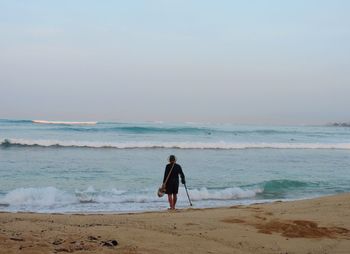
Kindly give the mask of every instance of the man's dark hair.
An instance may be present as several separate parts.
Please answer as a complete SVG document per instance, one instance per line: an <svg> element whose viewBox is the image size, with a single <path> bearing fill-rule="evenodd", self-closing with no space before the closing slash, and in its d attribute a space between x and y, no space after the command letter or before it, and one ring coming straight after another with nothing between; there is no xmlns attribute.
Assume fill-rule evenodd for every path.
<svg viewBox="0 0 350 254"><path fill-rule="evenodd" d="M170 155L169 158L169 162L175 162L176 161L176 157L174 155Z"/></svg>

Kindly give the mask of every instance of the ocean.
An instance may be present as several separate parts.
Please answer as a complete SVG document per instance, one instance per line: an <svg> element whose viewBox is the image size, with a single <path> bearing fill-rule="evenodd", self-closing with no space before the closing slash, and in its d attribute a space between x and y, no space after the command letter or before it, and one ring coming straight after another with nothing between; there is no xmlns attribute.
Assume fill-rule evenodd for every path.
<svg viewBox="0 0 350 254"><path fill-rule="evenodd" d="M166 197L160 198L156 195L157 189L161 185L168 156L174 153L183 169L190 197L195 208L214 207L223 207L235 205L311 198L350 191L350 128L337 126L265 126L222 124L176 123L138 123L104 122L84 124L55 122L36 123L31 120L0 120L0 211L16 212L20 211L46 213L117 213L165 210L168 206ZM180 185L177 208L188 208L189 204L184 187Z"/></svg>

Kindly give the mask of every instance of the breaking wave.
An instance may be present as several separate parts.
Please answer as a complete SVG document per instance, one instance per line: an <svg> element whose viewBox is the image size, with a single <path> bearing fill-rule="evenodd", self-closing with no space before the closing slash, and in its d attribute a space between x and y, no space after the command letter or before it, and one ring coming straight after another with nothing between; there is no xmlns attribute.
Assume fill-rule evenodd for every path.
<svg viewBox="0 0 350 254"><path fill-rule="evenodd" d="M275 193L285 192L292 189L304 188L309 186L312 184L311 183L300 181L294 180L283 179L279 180L271 180L263 183L264 192L277 192Z"/></svg>
<svg viewBox="0 0 350 254"><path fill-rule="evenodd" d="M67 121L55 121L39 120L32 120L33 123L40 124L48 124L65 125L95 125L98 123L96 122L81 122L73 121L75 122Z"/></svg>
<svg viewBox="0 0 350 254"><path fill-rule="evenodd" d="M248 190L243 189L238 187L234 188L228 188L220 190L209 190L206 188L202 188L198 189L190 190L190 193L192 200L196 201L203 200L231 200L255 197L257 193L260 193L264 191L262 189Z"/></svg>
<svg viewBox="0 0 350 254"><path fill-rule="evenodd" d="M54 187L39 187L37 188L31 187L29 188L18 188L8 192L4 197L0 199L0 203L7 206L34 207L51 207L78 204L97 203L101 204L116 203L135 203L156 202L160 201L155 192L147 190L141 193L133 193L123 190L112 189L108 190L96 190L92 187L90 187L85 190L76 190L73 192L64 191ZM207 200L231 200L254 197L258 193L263 191L259 189L255 190L246 190L236 187L238 188L228 188L220 190L209 190L205 188L188 190L192 200L196 201ZM181 187L179 191L181 198L186 197L185 190Z"/></svg>
<svg viewBox="0 0 350 254"><path fill-rule="evenodd" d="M103 148L126 149L138 149L164 148L187 149L220 149L224 150L243 149L262 149L266 148L269 149L341 149L350 150L350 143L231 143L222 141L220 142L147 142L93 142L85 141L63 140L39 140L17 139L4 139L0 144L2 148L11 147L54 147L58 148L62 147L81 148Z"/></svg>
<svg viewBox="0 0 350 254"><path fill-rule="evenodd" d="M91 186L84 190L62 190L51 186L49 187L43 187L17 188L1 195L0 200L0 210L15 211L29 211L38 212L42 211L49 212L72 212L80 209L87 213L99 211L120 211L121 207L127 210L129 206L135 208L145 206L155 208L163 206L159 203L167 203L166 198L160 199L157 197L153 188L140 190L136 192L133 190L122 190L113 188L109 189L96 189ZM244 186L218 189L204 188L192 188L188 189L191 200L198 203L205 202L228 202L245 202L251 200L258 200L265 196L271 200L287 198L286 194L304 190L315 185L314 183L294 180L282 179L262 182L249 186ZM179 189L179 202L187 202L186 190L181 186Z"/></svg>

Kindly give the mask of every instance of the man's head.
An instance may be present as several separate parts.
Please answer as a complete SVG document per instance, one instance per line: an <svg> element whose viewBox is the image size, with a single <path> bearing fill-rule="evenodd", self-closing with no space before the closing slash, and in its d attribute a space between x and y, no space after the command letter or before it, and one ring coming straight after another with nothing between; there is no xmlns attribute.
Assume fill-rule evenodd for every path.
<svg viewBox="0 0 350 254"><path fill-rule="evenodd" d="M176 157L174 155L170 155L169 158L169 162L171 163L176 162Z"/></svg>

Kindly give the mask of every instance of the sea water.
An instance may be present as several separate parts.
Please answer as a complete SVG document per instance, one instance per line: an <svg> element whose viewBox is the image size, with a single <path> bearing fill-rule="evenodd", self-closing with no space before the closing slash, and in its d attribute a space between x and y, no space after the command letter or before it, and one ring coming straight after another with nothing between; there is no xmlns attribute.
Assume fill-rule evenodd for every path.
<svg viewBox="0 0 350 254"><path fill-rule="evenodd" d="M227 124L169 123L131 123L99 122L95 124L36 123L30 120L0 120L0 211L12 211L82 213L111 212L115 213L164 210L168 207L166 196L158 199L156 192L162 181L169 154L175 154L185 174L189 195L195 207L216 207L282 200L303 199L350 191L350 128L329 126L248 126ZM183 185L180 185L177 208L189 207L188 199Z"/></svg>

